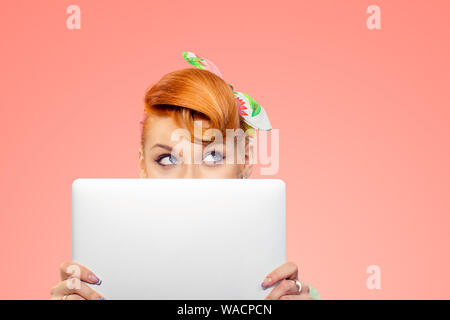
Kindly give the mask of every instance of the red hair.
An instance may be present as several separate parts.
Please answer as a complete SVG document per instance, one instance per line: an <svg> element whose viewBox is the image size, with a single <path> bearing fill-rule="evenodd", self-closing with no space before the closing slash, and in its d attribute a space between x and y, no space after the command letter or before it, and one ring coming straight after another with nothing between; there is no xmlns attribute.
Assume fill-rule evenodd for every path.
<svg viewBox="0 0 450 320"><path fill-rule="evenodd" d="M219 129L225 138L226 133L226 129L243 129L246 127L240 117L238 108L232 87L225 82L222 78L209 71L195 68L186 68L169 73L164 76L145 93L145 114L146 118L143 122L143 127L141 139L143 145L145 142L145 134L148 123L147 118L156 115L162 115L172 117L178 126L189 129L193 138L194 120L199 117L209 121L209 128Z"/></svg>

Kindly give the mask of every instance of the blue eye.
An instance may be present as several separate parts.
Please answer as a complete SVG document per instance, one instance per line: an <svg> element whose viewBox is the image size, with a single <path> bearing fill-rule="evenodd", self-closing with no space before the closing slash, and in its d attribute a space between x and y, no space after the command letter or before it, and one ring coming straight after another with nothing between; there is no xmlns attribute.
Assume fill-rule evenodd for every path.
<svg viewBox="0 0 450 320"><path fill-rule="evenodd" d="M215 151L213 151L206 154L203 160L207 165L212 165L217 164L223 161L224 160L224 156L220 153Z"/></svg>
<svg viewBox="0 0 450 320"><path fill-rule="evenodd" d="M177 160L173 155L169 154L164 154L160 156L159 156L156 161L159 165L164 166L168 166L177 164Z"/></svg>

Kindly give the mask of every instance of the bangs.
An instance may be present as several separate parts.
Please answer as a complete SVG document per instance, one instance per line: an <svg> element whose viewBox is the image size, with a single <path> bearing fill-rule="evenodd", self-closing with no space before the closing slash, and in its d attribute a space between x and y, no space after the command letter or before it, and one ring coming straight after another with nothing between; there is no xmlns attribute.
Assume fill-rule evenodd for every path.
<svg viewBox="0 0 450 320"><path fill-rule="evenodd" d="M205 144L214 140L205 139L204 134L206 130L211 129L211 119L208 118L208 116L200 112L187 108L181 106L171 105L155 105L148 109L148 116L156 116L169 117L173 119L176 125L180 128L186 129L190 134L191 142L200 142ZM195 129L195 121L202 121L202 127L201 136L195 136L195 133L199 133ZM218 128L214 129L219 129L222 133L224 138L227 130L221 130Z"/></svg>
<svg viewBox="0 0 450 320"><path fill-rule="evenodd" d="M169 73L164 76L146 92L145 99L145 112L146 118L154 116L167 116L172 118L178 127L187 129L191 137L191 141L206 143L215 140L204 136L205 131L211 129L215 129L220 131L224 140L225 140L227 129L243 129L245 132L245 126L240 117L238 108L232 87L221 78L209 71L195 68L187 68ZM195 133L200 134L196 129L194 121L202 121L202 137L194 137ZM145 131L148 121L144 120L143 125L142 143L145 143Z"/></svg>

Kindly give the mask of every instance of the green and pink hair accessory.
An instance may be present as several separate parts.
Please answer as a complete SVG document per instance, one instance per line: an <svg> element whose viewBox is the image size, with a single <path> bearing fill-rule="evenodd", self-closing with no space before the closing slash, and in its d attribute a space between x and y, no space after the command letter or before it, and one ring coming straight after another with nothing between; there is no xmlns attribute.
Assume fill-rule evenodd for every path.
<svg viewBox="0 0 450 320"><path fill-rule="evenodd" d="M270 122L264 108L250 96L247 94L233 90L240 116L247 128L267 131L272 130ZM223 77L218 67L211 61L205 58L199 56L191 52L185 51L182 54L184 59L196 68L210 71L211 72L223 79ZM140 122L141 135L142 134L143 124L146 117L145 111ZM250 130L250 135L254 137L254 130ZM229 84L232 89L234 87Z"/></svg>
<svg viewBox="0 0 450 320"><path fill-rule="evenodd" d="M236 91L233 91L236 100L240 115L244 122L250 127L254 129L263 130L267 131L272 129L270 122L264 108L250 96L244 93ZM205 58L199 56L191 52L186 51L182 53L185 60L197 68L210 71L223 79L223 77L217 66L211 61Z"/></svg>

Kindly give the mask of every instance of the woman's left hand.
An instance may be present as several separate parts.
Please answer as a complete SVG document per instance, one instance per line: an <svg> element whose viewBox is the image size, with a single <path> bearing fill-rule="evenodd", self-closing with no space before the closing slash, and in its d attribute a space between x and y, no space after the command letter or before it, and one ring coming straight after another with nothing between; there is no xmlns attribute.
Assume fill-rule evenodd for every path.
<svg viewBox="0 0 450 320"><path fill-rule="evenodd" d="M265 298L267 300L313 300L309 294L309 286L305 283L301 282L301 289L299 292L299 287L296 281L298 281L298 267L295 263L291 262L287 262L277 268L267 275L262 284L262 287L265 289L270 286L279 281L280 281L271 291Z"/></svg>

